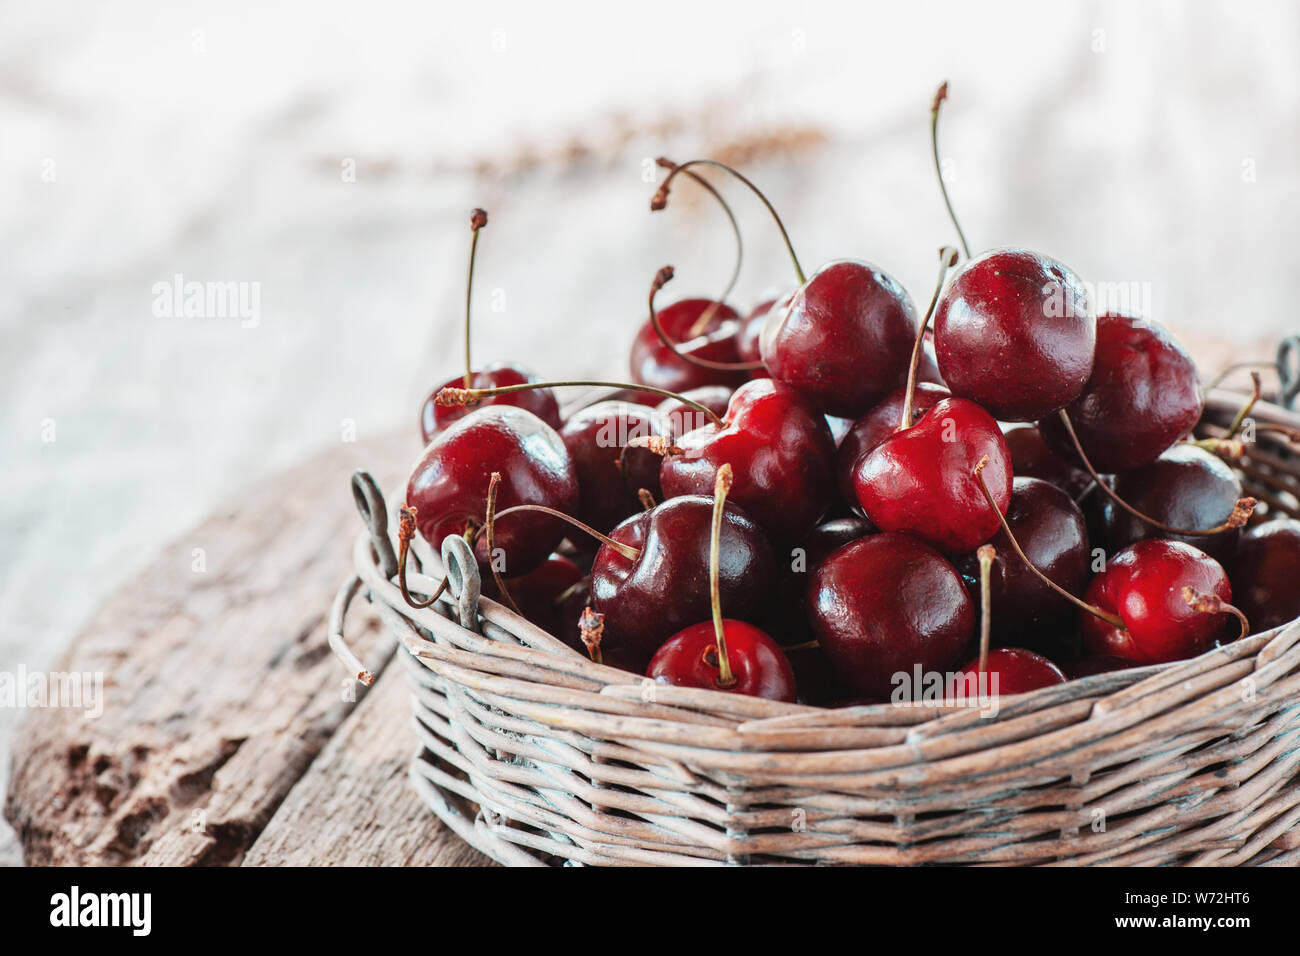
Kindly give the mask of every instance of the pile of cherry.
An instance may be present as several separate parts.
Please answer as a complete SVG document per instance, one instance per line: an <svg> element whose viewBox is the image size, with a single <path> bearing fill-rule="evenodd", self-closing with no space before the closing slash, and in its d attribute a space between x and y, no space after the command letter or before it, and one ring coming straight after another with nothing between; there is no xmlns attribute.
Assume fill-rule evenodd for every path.
<svg viewBox="0 0 1300 956"><path fill-rule="evenodd" d="M466 372L431 393L420 412L425 449L409 480L399 536L402 591L411 606L429 606L439 594L417 599L406 587L406 557L416 532L436 549L447 535L463 535L476 550L487 594L597 661L674 684L829 705L915 699L939 685L942 699L1023 692L1100 672L1183 659L1300 616L1300 521L1273 513L1261 521L1230 463L1241 457L1248 404L1223 439L1194 438L1205 400L1195 364L1165 328L1121 314L1094 315L1082 280L1059 261L1022 249L998 249L973 257L943 248L935 294L921 319L907 291L880 268L858 260L833 260L806 277L782 226L797 285L741 314L723 301L692 297L658 309L656 297L673 272L661 269L651 288L648 317L632 341L630 383L543 382L517 364L471 368L466 298ZM598 383L620 391L562 417L557 388ZM662 209L679 173L718 193L689 167L712 166L754 184L718 162L660 163L670 171L650 205ZM469 286L485 212L473 211ZM932 107L932 136L944 91Z"/></svg>

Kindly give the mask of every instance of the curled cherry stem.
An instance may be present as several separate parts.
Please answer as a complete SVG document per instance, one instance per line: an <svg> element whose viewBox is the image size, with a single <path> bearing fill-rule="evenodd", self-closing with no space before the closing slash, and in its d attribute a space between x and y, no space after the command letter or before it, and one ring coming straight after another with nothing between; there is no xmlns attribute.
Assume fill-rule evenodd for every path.
<svg viewBox="0 0 1300 956"><path fill-rule="evenodd" d="M664 285L674 277L674 268L669 264L658 271L652 283L648 301L650 322L660 342L676 356L687 363L715 370L734 371L752 371L763 367L763 361L735 362L721 362L697 356L688 351L682 351L679 346L686 343L675 343L670 339L660 323L655 303L657 295ZM721 303L713 301L704 312L710 320ZM697 319L696 326L700 325Z"/></svg>
<svg viewBox="0 0 1300 956"><path fill-rule="evenodd" d="M1076 452L1088 472L1101 490L1126 512L1141 521L1167 534L1189 536L1210 536L1241 527L1247 523L1257 502L1254 497L1243 497L1237 500L1229 517L1220 525L1205 529L1190 529L1174 528L1146 515L1128 503L1120 496L1100 477L1084 451L1066 410L1062 408L1058 413Z"/></svg>
<svg viewBox="0 0 1300 956"><path fill-rule="evenodd" d="M497 568L495 538L496 506L498 490L501 479L500 473L492 472L489 481L484 525L489 567L499 593L511 610L522 617L523 613L513 598L506 584Z"/></svg>
<svg viewBox="0 0 1300 956"><path fill-rule="evenodd" d="M1235 417L1228 429L1227 438L1231 439L1235 438L1252 410L1261 397L1262 391L1261 377L1257 371L1252 371L1251 375L1252 383L1252 392Z"/></svg>
<svg viewBox="0 0 1300 956"><path fill-rule="evenodd" d="M945 80L937 90L931 106L931 139L934 164L943 200L950 218L957 232L962 248L967 259L971 258L971 251L950 199L943 176L938 148L938 123L942 103L947 99L948 85Z"/></svg>
<svg viewBox="0 0 1300 956"><path fill-rule="evenodd" d="M674 177L693 166L706 165L725 171L737 179L753 192L764 204L780 231L794 268L799 286L805 284L807 280L798 259L787 231L780 217L772 204L761 190L751 181L735 169L718 161L709 159L696 159L676 166L672 169L651 200L651 211L661 210L666 207L671 184Z"/></svg>
<svg viewBox="0 0 1300 956"><path fill-rule="evenodd" d="M980 545L977 551L980 575L981 618L980 627L980 648L977 672L984 672L987 668L991 629L991 576L992 564L997 552L990 544Z"/></svg>
<svg viewBox="0 0 1300 956"><path fill-rule="evenodd" d="M635 561L640 557L640 550L615 540L574 517L548 506L533 504L519 504L503 510L496 514L496 520L517 512L533 512L545 514L562 520L592 536L603 544L610 547L628 559Z"/></svg>
<svg viewBox="0 0 1300 956"><path fill-rule="evenodd" d="M1216 595L1203 593L1189 586L1185 586L1182 590L1183 600L1195 611L1208 614L1227 613L1233 614L1238 620L1240 625L1239 639L1245 638L1249 634L1250 626L1248 619L1242 611L1231 604L1224 601Z"/></svg>
<svg viewBox="0 0 1300 956"><path fill-rule="evenodd" d="M915 393L917 385L919 366L924 344L924 336L934 312L948 272L957 262L958 252L951 247L945 246L939 250L940 268L935 288L927 310L919 327L911 356L904 403L899 428L903 429L911 427Z"/></svg>
<svg viewBox="0 0 1300 956"><path fill-rule="evenodd" d="M415 507L403 505L399 510L398 557L398 583L404 601L412 608L419 609L430 607L436 602L449 585L449 577L445 574L433 595L423 602L417 601L410 593L406 579L407 556L415 530L417 511ZM467 542L473 545L479 530L475 523L470 522L463 534Z"/></svg>
<svg viewBox="0 0 1300 956"><path fill-rule="evenodd" d="M716 428L724 427L724 422L708 407L676 393L649 385L588 380L568 380L555 382L523 383L486 389L445 387L435 395L435 404L445 407L463 406L482 399L524 391L546 388L573 387L586 387L609 388L647 392L666 398L671 398L707 416Z"/></svg>
<svg viewBox="0 0 1300 956"><path fill-rule="evenodd" d="M733 477L731 465L724 462L717 471L714 488L714 503L712 516L709 565L712 620L717 648L719 672L716 683L722 689L733 687L738 681L732 671L727 651L721 607L720 582L720 540L726 499L732 485Z"/></svg>
<svg viewBox="0 0 1300 956"><path fill-rule="evenodd" d="M708 192L721 206L729 221L736 242L736 260L728 283L721 296L710 304L693 324L688 334L688 339L702 334L723 304L730 296L738 281L743 262L743 241L738 222L732 209L713 185L705 179L691 170L684 173ZM658 157L655 164L672 172L677 167L676 163L664 157Z"/></svg>
<svg viewBox="0 0 1300 956"><path fill-rule="evenodd" d="M1125 630L1126 626L1121 617L1106 612L1078 598L1052 580L1032 563L1021 548L1002 512L997 505L982 474L984 468L988 462L988 456L984 456L977 464L973 472L988 505L997 516L1002 529L1016 554L1029 570L1051 589L1075 605L1112 625Z"/></svg>
<svg viewBox="0 0 1300 956"><path fill-rule="evenodd" d="M469 389L472 385L471 342L471 303L476 253L480 230L488 224L488 213L479 207L471 211L471 221L472 237L465 297L465 331L464 335L465 363L464 387Z"/></svg>

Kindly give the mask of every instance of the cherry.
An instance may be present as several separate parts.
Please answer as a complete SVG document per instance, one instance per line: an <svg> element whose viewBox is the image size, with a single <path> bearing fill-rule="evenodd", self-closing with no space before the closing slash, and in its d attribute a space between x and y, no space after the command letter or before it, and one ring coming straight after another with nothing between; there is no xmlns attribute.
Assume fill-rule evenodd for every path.
<svg viewBox="0 0 1300 956"><path fill-rule="evenodd" d="M526 409L505 405L482 406L444 430L428 445L411 474L406 491L406 505L415 510L415 524L423 538L437 549L446 535L471 533L484 521L484 505L493 471L502 475L499 502L505 507L528 503L571 512L578 506L578 481L574 461L557 432ZM526 574L544 562L564 536L564 527L546 514L514 514L497 526L498 543L508 558L508 576ZM487 543L481 538L475 544L480 567L488 567Z"/></svg>
<svg viewBox="0 0 1300 956"><path fill-rule="evenodd" d="M1242 622L1243 634L1249 629L1239 611L1228 604L1232 594L1228 577L1220 564L1201 551L1180 541L1154 539L1138 541L1114 555L1104 570L1092 579L1084 598L1115 620L1107 621L1090 614L1081 618L1083 645L1089 654L1119 657L1138 664L1160 663L1193 657L1207 649L1225 621L1223 613L1235 613Z"/></svg>
<svg viewBox="0 0 1300 956"><path fill-rule="evenodd" d="M741 361L749 363L758 363L760 367L751 372L752 377L768 377L766 369L761 367L762 363L760 344L762 330L768 315L774 308L782 310L787 308L795 293L791 291L780 295L765 296L744 318L744 324L737 341L737 349Z"/></svg>
<svg viewBox="0 0 1300 956"><path fill-rule="evenodd" d="M896 280L874 265L854 260L837 260L822 266L798 288L786 309L769 311L759 342L763 361L772 377L803 392L823 412L841 417L861 416L892 390L904 384L917 323L917 313L908 294Z"/></svg>
<svg viewBox="0 0 1300 956"><path fill-rule="evenodd" d="M969 662L957 672L953 685L954 692L950 699L972 701L981 697L1019 694L1066 682L1067 678L1063 670L1047 658L1027 649L1012 647L999 647L988 651L985 665L981 666L979 660Z"/></svg>
<svg viewBox="0 0 1300 956"><path fill-rule="evenodd" d="M812 706L829 706L839 695L832 667L824 652L815 642L811 642L793 647L783 647L783 651L794 673L798 702Z"/></svg>
<svg viewBox="0 0 1300 956"><path fill-rule="evenodd" d="M452 379L430 392L422 405L420 415L422 439L426 445L440 432L473 410L472 406L458 407L439 406L435 401L436 395L445 387L459 385L466 387L487 388L539 381L533 374L518 366L496 363L481 371L472 371L470 348L470 310L474 268L479 231L487 225L487 212L476 208L471 215L472 240L466 292L465 315L465 373L463 377ZM552 428L559 428L561 423L559 407L554 393L547 390L538 390L484 399L483 404L506 404L524 408L536 415Z"/></svg>
<svg viewBox="0 0 1300 956"><path fill-rule="evenodd" d="M1000 516L1010 504L1013 480L1009 450L996 421L978 404L958 397L938 400L913 426L896 432L860 458L853 477L858 501L867 517L883 531L912 533L950 555L965 554L989 539L997 530ZM987 457L988 478L999 514L991 514L983 505L980 489L971 476L976 464Z"/></svg>
<svg viewBox="0 0 1300 956"><path fill-rule="evenodd" d="M591 607L605 618L601 649L603 662L641 674L659 646L677 632L710 616L709 564L713 499L702 494L671 498L622 522L609 535L614 544L605 543L596 554L591 570ZM720 597L732 619L760 622L776 578L772 548L755 520L729 500L723 514L719 579Z"/></svg>
<svg viewBox="0 0 1300 956"><path fill-rule="evenodd" d="M646 672L649 677L672 685L713 689L790 702L796 701L795 676L790 664L776 643L764 631L744 621L724 619L722 615L720 589L720 542L726 498L732 482L731 467L725 464L719 469L716 481L710 535L709 569L711 622L696 624L683 629L665 642L652 657Z"/></svg>
<svg viewBox="0 0 1300 956"><path fill-rule="evenodd" d="M1018 477L1032 477L1046 481L1062 489L1073 499L1080 500L1093 481L1085 470L1069 466L1051 451L1035 424L1017 423L1004 428L1004 437L1011 455L1013 473Z"/></svg>
<svg viewBox="0 0 1300 956"><path fill-rule="evenodd" d="M818 566L840 547L851 541L875 532L874 525L862 518L853 516L834 519L820 524L809 532L798 545L790 550L788 560L778 561L778 584L770 615L765 627L783 646L799 644L813 639L807 613L808 582Z"/></svg>
<svg viewBox="0 0 1300 956"><path fill-rule="evenodd" d="M564 603L585 578L584 572L575 562L559 554L552 554L534 570L510 580L508 587L509 599L498 589L492 576L482 579L482 594L501 603L510 604L529 621L549 633L563 638L565 629Z"/></svg>
<svg viewBox="0 0 1300 956"><path fill-rule="evenodd" d="M741 370L719 370L691 363L682 354L717 362L733 363L739 361L736 337L740 329L739 315L730 306L703 298L689 298L677 302L657 312L658 321L666 336L681 344L674 346L665 345L660 339L651 321L647 320L640 328L633 342L630 359L633 382L675 392L682 392L703 386L719 384L734 388L749 379L748 373ZM703 320L702 331L688 335Z"/></svg>
<svg viewBox="0 0 1300 956"><path fill-rule="evenodd" d="M918 664L925 671L946 672L965 649L975 631L974 607L957 571L938 551L914 537L891 532L856 539L838 549L818 566L809 585L809 613L816 638L833 667L838 681L853 695L880 700L889 699L896 674L910 674Z"/></svg>
<svg viewBox="0 0 1300 956"><path fill-rule="evenodd" d="M1300 616L1300 522L1293 518L1276 518L1256 525L1243 532L1237 545L1231 576L1239 607L1251 622L1251 633L1258 633L1286 624Z"/></svg>
<svg viewBox="0 0 1300 956"><path fill-rule="evenodd" d="M695 388L682 393L682 398L694 404L687 404L680 400L670 398L664 399L656 405L656 412L667 424L669 437L676 439L687 432L708 424L709 419L697 409L702 405L718 417L725 415L733 390L725 386L714 385Z"/></svg>
<svg viewBox="0 0 1300 956"><path fill-rule="evenodd" d="M1089 543L1082 511L1064 491L1039 479L1016 477L1005 519L1029 561L1063 589L1075 594L1082 593L1089 578ZM1015 553L1006 532L1000 529L990 542L996 550L990 573L991 600L994 610L992 632L995 643L1015 643L1044 650L1044 640L1074 611L1072 604L1047 585ZM954 562L971 592L980 584L978 555L968 553Z"/></svg>
<svg viewBox="0 0 1300 956"><path fill-rule="evenodd" d="M1180 540L1199 548L1226 566L1231 557L1241 532L1230 522L1242 493L1242 487L1233 470L1217 457L1191 444L1180 442L1151 463L1117 475L1110 484L1111 491L1139 512L1169 528L1208 529L1228 525L1213 535L1177 535L1156 527L1121 507L1109 495L1099 498L1100 517L1105 530L1107 551L1116 551L1138 540L1156 537Z"/></svg>
<svg viewBox="0 0 1300 956"><path fill-rule="evenodd" d="M575 412L561 429L560 435L574 461L579 485L579 519L601 531L608 531L624 519L644 509L638 493L645 488L656 501L661 495L659 481L660 457L648 449L628 446L629 441L639 437L668 434L668 424L656 411L645 406L607 400Z"/></svg>
<svg viewBox="0 0 1300 956"><path fill-rule="evenodd" d="M1192 359L1164 329L1155 323L1122 315L1104 314L1097 319L1096 359L1091 376L1082 392L1065 410L1087 458L1102 475L1130 470L1150 463L1195 426L1202 413L1204 399L1198 374ZM1073 465L1082 464L1061 415L1052 415L1038 423L1043 437L1055 453Z"/></svg>
<svg viewBox="0 0 1300 956"><path fill-rule="evenodd" d="M844 498L852 505L857 505L855 477L856 467L861 458L888 438L898 429L907 392L904 386L891 393L865 414L852 423L838 445L835 467L837 485ZM922 381L917 384L914 395L913 415L921 416L941 400L951 396L947 389L939 385Z"/></svg>
<svg viewBox="0 0 1300 956"><path fill-rule="evenodd" d="M954 395L976 401L1001 420L1032 422L1073 402L1083 390L1092 372L1097 329L1082 280L1058 261L1020 248L989 251L964 264L941 296L935 314L935 347L940 373Z"/></svg>
<svg viewBox="0 0 1300 956"><path fill-rule="evenodd" d="M668 454L661 466L661 486L666 497L709 492L721 464L730 462L736 478L731 498L783 545L799 540L825 512L832 498L834 442L825 419L799 392L770 379L755 379L738 388L732 396L722 428L709 424L679 437L680 454Z"/></svg>

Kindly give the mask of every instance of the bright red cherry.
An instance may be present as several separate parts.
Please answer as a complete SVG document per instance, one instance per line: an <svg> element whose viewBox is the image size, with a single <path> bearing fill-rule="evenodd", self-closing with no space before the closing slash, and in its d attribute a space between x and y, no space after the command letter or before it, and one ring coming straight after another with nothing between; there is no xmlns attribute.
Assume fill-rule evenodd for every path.
<svg viewBox="0 0 1300 956"><path fill-rule="evenodd" d="M1107 313L1098 318L1096 356L1093 371L1082 393L1065 408L1084 452L1099 473L1109 474L1130 470L1152 462L1197 424L1205 402L1198 374L1192 359L1161 326L1141 319ZM1073 465L1081 465L1060 415L1050 415L1038 424L1042 435L1054 452Z"/></svg>
<svg viewBox="0 0 1300 956"><path fill-rule="evenodd" d="M711 493L719 466L731 463L735 483L730 497L783 545L794 542L814 526L831 502L835 447L826 419L797 391L770 379L756 379L736 389L728 406L723 428L710 424L681 436L677 443L683 453L665 456L661 468L661 486L665 496Z"/></svg>
<svg viewBox="0 0 1300 956"><path fill-rule="evenodd" d="M858 506L855 479L856 467L862 456L875 448L899 429L902 411L906 396L906 388L899 387L850 426L842 441L838 443L835 467L837 484L841 494L851 505ZM920 381L916 386L913 407L914 421L944 398L951 397L947 389L936 384Z"/></svg>
<svg viewBox="0 0 1300 956"><path fill-rule="evenodd" d="M997 418L1007 421L1033 421L1056 411L1078 398L1092 372L1096 338L1096 324L1082 280L1058 261L1023 249L1004 249L987 252L964 264L939 299L935 315L935 347L941 375L954 395L978 402Z"/></svg>
<svg viewBox="0 0 1300 956"><path fill-rule="evenodd" d="M559 433L574 461L580 488L578 518L600 531L607 532L624 519L644 509L638 492L645 488L656 501L662 496L659 484L660 457L646 448L628 446L630 439L668 434L668 425L653 408L608 400L579 410L572 415Z"/></svg>
<svg viewBox="0 0 1300 956"><path fill-rule="evenodd" d="M662 343L649 318L642 324L633 342L630 359L633 382L679 393L706 385L722 385L735 388L750 378L748 372L741 370L719 370L691 363L676 353L683 352L699 358L722 363L740 362L736 339L741 329L740 316L729 306L702 297L681 300L657 311L658 320L665 333L677 346L676 350Z"/></svg>
<svg viewBox="0 0 1300 956"><path fill-rule="evenodd" d="M1080 622L1084 645L1088 654L1114 656L1139 664L1161 663L1194 657L1206 650L1225 622L1224 613L1233 611L1228 604L1232 596L1228 577L1220 564L1203 552L1182 542L1157 539L1138 541L1113 556L1104 570L1092 579L1084 599L1123 624L1103 620L1092 614L1082 614ZM1210 605L1222 605L1222 610L1214 611L1197 608L1201 597Z"/></svg>
<svg viewBox="0 0 1300 956"><path fill-rule="evenodd" d="M548 389L532 390L485 398L469 405L457 407L437 405L435 398L444 387L464 387L464 376L457 376L430 392L422 404L420 416L422 438L426 444L453 423L471 413L475 408L495 404L512 405L530 411L552 428L558 429L561 425L561 415L555 393ZM531 382L541 382L540 378L516 365L496 363L471 374L471 387L487 389Z"/></svg>
<svg viewBox="0 0 1300 956"><path fill-rule="evenodd" d="M416 525L423 538L437 549L447 534L459 535L483 525L489 482L494 471L502 475L498 498L500 510L520 504L541 505L565 512L574 512L578 504L578 482L574 463L559 434L530 412L513 406L496 405L479 408L446 429L429 444L413 470L406 489L406 504L416 509ZM545 561L566 534L563 523L541 513L518 513L502 518L496 529L496 543L506 556L506 576L526 574ZM480 566L488 568L486 542L481 535L475 544Z"/></svg>
<svg viewBox="0 0 1300 956"><path fill-rule="evenodd" d="M917 330L917 312L908 294L896 280L875 266L860 261L842 260L825 264L800 287L786 309L769 311L760 341L762 359L772 377L803 392L822 412L841 417L859 417L894 389L905 383L912 346Z"/></svg>
<svg viewBox="0 0 1300 956"><path fill-rule="evenodd" d="M1009 450L996 421L980 406L963 398L941 399L911 427L896 432L860 458L855 475L855 489L864 513L882 531L911 533L953 556L970 552L993 536L999 527L998 516L989 512L973 473L979 461L989 459L983 474L1000 511L1004 514L1011 500L1012 474Z"/></svg>
<svg viewBox="0 0 1300 956"><path fill-rule="evenodd" d="M1250 621L1252 633L1259 633L1288 623L1300 616L1300 522L1293 518L1280 517L1260 523L1243 532L1238 543L1231 576L1239 607Z"/></svg>
<svg viewBox="0 0 1300 956"><path fill-rule="evenodd" d="M897 684L896 675L911 675L916 665L926 672L947 672L967 647L975 630L974 605L956 570L936 549L908 535L885 533L856 539L840 548L818 566L809 585L809 612L816 638L833 666L837 680L853 695L879 700L889 699Z"/></svg>
<svg viewBox="0 0 1300 956"><path fill-rule="evenodd" d="M720 690L794 703L797 698L795 676L790 664L776 642L758 627L742 621L723 619L726 648L734 681L725 686L720 682L718 649L714 626L711 622L699 623L682 630L665 642L654 655L646 672L647 676L672 685Z"/></svg>
<svg viewBox="0 0 1300 956"><path fill-rule="evenodd" d="M957 701L978 699L989 696L1003 696L1024 693L1065 682L1067 678L1060 668L1042 655L1022 648L1001 647L989 650L983 669L978 659L972 660L958 671L953 682L950 698Z"/></svg>
<svg viewBox="0 0 1300 956"><path fill-rule="evenodd" d="M676 632L710 617L709 564L713 501L708 495L672 497L651 510L630 517L609 534L616 546L604 543L594 558L591 574L591 607L605 616L601 652L605 663L641 674L657 648ZM728 501L720 534L720 599L730 617L759 623L772 593L776 573L771 548L760 527L740 507Z"/></svg>

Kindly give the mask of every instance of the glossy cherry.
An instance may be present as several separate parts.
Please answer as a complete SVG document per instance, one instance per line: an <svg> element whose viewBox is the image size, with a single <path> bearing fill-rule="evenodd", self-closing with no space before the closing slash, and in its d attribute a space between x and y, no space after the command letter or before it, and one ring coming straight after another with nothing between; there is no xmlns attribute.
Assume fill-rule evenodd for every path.
<svg viewBox="0 0 1300 956"><path fill-rule="evenodd" d="M1191 444L1180 442L1165 452L1155 461L1115 476L1109 487L1131 506L1150 518L1174 528L1211 529L1229 522L1242 495L1242 486L1232 469L1219 458ZM1158 537L1184 541L1204 551L1226 566L1235 550L1240 531L1231 527L1212 535L1176 535L1153 526L1150 522L1139 519L1103 493L1095 499L1105 531L1107 551L1114 552L1138 540Z"/></svg>
<svg viewBox="0 0 1300 956"><path fill-rule="evenodd" d="M1152 462L1198 423L1204 400L1198 373L1192 359L1160 325L1140 319L1107 313L1098 318L1096 358L1091 376L1080 395L1065 408L1085 454L1100 473L1109 474L1130 470ZM1075 466L1081 465L1068 433L1058 415L1050 415L1038 423L1044 439L1058 456Z"/></svg>
<svg viewBox="0 0 1300 956"><path fill-rule="evenodd" d="M750 381L735 391L728 406L723 428L710 424L681 436L677 443L683 453L665 456L661 468L661 486L665 496L711 493L718 468L725 462L731 464L735 482L730 498L770 533L779 546L790 545L812 528L828 507L832 496L834 442L824 417L797 391L768 378Z"/></svg>
<svg viewBox="0 0 1300 956"><path fill-rule="evenodd" d="M941 553L916 538L903 534L884 533L852 540L822 562L811 577L808 598L809 614L817 640L833 667L838 681L852 695L887 700L897 685L896 674L911 675L916 665L926 672L946 672L954 665L974 635L975 609L958 572Z"/></svg>
<svg viewBox="0 0 1300 956"><path fill-rule="evenodd" d="M900 387L892 392L865 414L852 423L842 440L838 443L835 467L837 484L842 496L854 507L858 506L855 478L856 468L861 457L875 448L899 429L902 411L906 396L906 387ZM939 385L922 381L916 385L913 404L913 419L919 418L942 399L951 397L947 389Z"/></svg>
<svg viewBox="0 0 1300 956"><path fill-rule="evenodd" d="M1252 633L1259 633L1288 623L1300 616L1300 522L1293 518L1280 517L1263 522L1248 529L1241 534L1232 566L1231 579L1238 606L1250 621Z"/></svg>
<svg viewBox="0 0 1300 956"><path fill-rule="evenodd" d="M1190 658L1206 650L1225 623L1224 611L1199 610L1193 603L1198 595L1225 606L1233 598L1228 577L1221 565L1201 551L1182 542L1155 539L1138 541L1114 555L1103 571L1094 577L1085 594L1086 601L1122 621L1122 627L1087 613L1079 619L1085 649L1090 655L1119 657L1138 664L1160 663Z"/></svg>
<svg viewBox="0 0 1300 956"><path fill-rule="evenodd" d="M610 532L611 539L634 552L634 557L605 543L596 554L591 571L591 607L606 616L601 648L603 662L641 674L657 648L676 632L710 617L709 563L713 497L692 495L666 499L653 509L630 517ZM772 550L761 528L744 510L728 500L721 529L720 596L730 618L759 623L772 593L776 573Z"/></svg>
<svg viewBox="0 0 1300 956"><path fill-rule="evenodd" d="M1089 581L1089 542L1083 514L1064 491L1039 479L1015 477L1006 521L1029 560L1061 588L1080 596ZM1043 582L1015 552L1005 531L999 529L990 542L996 552L990 567L993 643L1011 643L1042 651L1063 622L1072 617L1076 607ZM974 596L979 584L979 560L974 552L956 559L955 565Z"/></svg>
<svg viewBox="0 0 1300 956"><path fill-rule="evenodd" d="M1067 678L1063 671L1049 659L1033 651L1017 647L999 647L990 650L982 668L978 659L970 661L956 673L950 698L957 701L1024 693L1065 682Z"/></svg>
<svg viewBox="0 0 1300 956"><path fill-rule="evenodd" d="M972 471L986 457L985 479L1002 514L1011 501L1012 474L1009 450L996 421L979 405L961 398L945 398L936 403L911 427L896 432L860 458L854 475L857 498L866 516L882 531L911 533L952 556L970 552L993 536L999 525L997 516L989 512Z"/></svg>
<svg viewBox="0 0 1300 956"><path fill-rule="evenodd" d="M709 418L695 406L702 405L720 418L725 415L733 390L725 386L715 385L696 388L683 392L680 398L690 400L694 405L685 404L679 399L664 399L655 405L655 410L667 424L669 436L675 439L688 432L709 424Z"/></svg>
<svg viewBox="0 0 1300 956"><path fill-rule="evenodd" d="M935 315L935 347L940 372L953 395L974 400L1003 421L1033 421L1068 405L1081 394L1092 370L1096 341L1096 324L1082 280L1058 261L1021 248L989 251L965 263L940 297Z"/></svg>
<svg viewBox="0 0 1300 956"><path fill-rule="evenodd" d="M649 318L644 322L638 331L631 347L630 365L633 382L679 393L702 386L719 384L735 388L750 378L747 371L714 369L690 363L676 352L685 352L695 357L721 363L740 362L736 339L742 327L739 314L729 306L706 298L690 298L681 300L657 311L658 320L665 333L677 346L676 351L661 341Z"/></svg>
<svg viewBox="0 0 1300 956"><path fill-rule="evenodd" d="M1086 470L1070 466L1052 452L1035 424L1018 423L1004 428L1004 436L1011 454L1013 473L1018 477L1032 477L1046 481L1062 489L1074 499L1078 501L1093 480Z"/></svg>
<svg viewBox="0 0 1300 956"><path fill-rule="evenodd" d="M807 613L807 597L809 581L819 565L844 544L876 532L874 526L865 519L853 515L824 522L813 529L794 547L778 556L778 577L777 592L764 628L782 645L787 646L808 642L813 637Z"/></svg>
<svg viewBox="0 0 1300 956"><path fill-rule="evenodd" d="M441 433L429 444L411 473L406 490L406 504L416 510L416 525L421 535L436 549L448 534L462 534L483 524L489 483L493 471L502 475L498 498L499 510L522 504L538 504L571 514L577 509L579 492L575 464L558 433L530 412L511 405L482 406ZM565 526L553 517L537 513L516 513L501 519L496 530L496 543L506 555L506 576L518 576L533 570L547 558L565 536ZM481 536L475 544L480 566L487 568L487 544Z"/></svg>
<svg viewBox="0 0 1300 956"><path fill-rule="evenodd" d="M574 462L579 484L579 519L602 532L607 532L624 519L644 509L638 492L646 489L656 501L662 497L659 482L660 456L645 448L628 446L629 440L668 433L668 424L655 410L642 405L608 401L577 410L559 432Z"/></svg>

